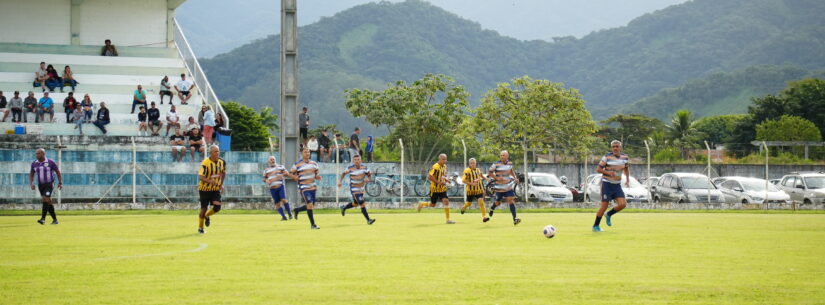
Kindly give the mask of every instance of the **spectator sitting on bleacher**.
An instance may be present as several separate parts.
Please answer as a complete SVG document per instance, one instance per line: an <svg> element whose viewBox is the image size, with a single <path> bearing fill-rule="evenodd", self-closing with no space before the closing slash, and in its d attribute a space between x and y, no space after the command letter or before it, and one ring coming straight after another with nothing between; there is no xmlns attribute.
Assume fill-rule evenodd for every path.
<svg viewBox="0 0 825 305"><path fill-rule="evenodd" d="M172 105L169 112L167 112L166 117L167 122L166 123L167 127L165 136L168 137L169 135L169 129L173 127L177 128L181 128L180 121L179 123L180 118L176 112L176 106Z"/></svg>
<svg viewBox="0 0 825 305"><path fill-rule="evenodd" d="M190 116L184 130L187 135L192 129L200 129L200 125L195 122L195 120L193 116Z"/></svg>
<svg viewBox="0 0 825 305"><path fill-rule="evenodd" d="M28 95L24 101L24 108L23 119L24 123L28 123L27 122L28 113L33 113L35 116L35 123L40 122L37 109L38 103L37 99L34 97L34 93L29 90Z"/></svg>
<svg viewBox="0 0 825 305"><path fill-rule="evenodd" d="M315 135L311 135L307 143L307 147L310 151L310 158L316 162L320 162L318 152L319 154L319 143L316 138Z"/></svg>
<svg viewBox="0 0 825 305"><path fill-rule="evenodd" d="M81 107L77 107L73 113L72 111L72 119L75 125L74 129L80 129L80 135L83 135L82 126L82 125L85 121L84 118L85 114L84 113L80 108Z"/></svg>
<svg viewBox="0 0 825 305"><path fill-rule="evenodd" d="M175 134L170 137L170 143L172 147L173 162L182 162L185 155L186 150L185 143L185 137L181 133L180 129L175 129Z"/></svg>
<svg viewBox="0 0 825 305"><path fill-rule="evenodd" d="M10 111L9 111L6 97L4 96L2 91L0 91L0 114L3 114L2 122L5 122L6 118L7 118Z"/></svg>
<svg viewBox="0 0 825 305"><path fill-rule="evenodd" d="M203 139L198 130L199 129L191 129L189 136L189 140L190 150L192 158L192 162L195 162L195 151L201 152L204 159L205 157L205 148L204 144Z"/></svg>
<svg viewBox="0 0 825 305"><path fill-rule="evenodd" d="M169 96L170 100L169 99L169 104L172 105L173 100L174 96L172 92L171 91L171 85L169 84L169 80L168 76L164 76L160 84L160 88L159 92L160 98L160 103L162 106L164 96Z"/></svg>
<svg viewBox="0 0 825 305"><path fill-rule="evenodd" d="M33 83L33 87L41 87L43 91L44 93L46 89L46 82L49 78L48 74L46 70L46 66L45 62L41 62L39 66L39 68L35 73L35 78Z"/></svg>
<svg viewBox="0 0 825 305"><path fill-rule="evenodd" d="M105 43L101 50L101 56L118 56L118 53L115 46L113 45L109 39L106 39L104 43Z"/></svg>
<svg viewBox="0 0 825 305"><path fill-rule="evenodd" d="M53 99L49 96L49 92L44 92L43 97L39 100L38 109L38 113L40 121L45 121L45 115L47 112L50 116L50 120L48 122L54 122L54 103Z"/></svg>
<svg viewBox="0 0 825 305"><path fill-rule="evenodd" d="M154 101L151 104L151 108L147 110L148 118L148 124L153 136L159 136L159 131L161 130L163 123L159 120L160 114L160 110L155 107L156 105Z"/></svg>
<svg viewBox="0 0 825 305"><path fill-rule="evenodd" d="M94 113L94 105L91 100L89 94L85 94L83 99L80 104L81 107L84 113L84 121L91 121L92 118Z"/></svg>
<svg viewBox="0 0 825 305"><path fill-rule="evenodd" d="M146 106L146 92L147 91L143 90L142 85L137 85L137 90L134 91L133 96L133 102L132 106L131 113L134 114L135 106Z"/></svg>
<svg viewBox="0 0 825 305"><path fill-rule="evenodd" d="M19 95L19 91L14 91L14 97L11 98L9 102L9 107L12 113L12 122L17 123L22 122L23 112L22 114L23 105L23 101Z"/></svg>
<svg viewBox="0 0 825 305"><path fill-rule="evenodd" d="M72 116L75 111L74 110L80 107L78 107L78 103L74 97L73 92L69 92L66 98L64 99L63 104L64 111L66 115L66 123L72 123Z"/></svg>
<svg viewBox="0 0 825 305"><path fill-rule="evenodd" d="M144 106L140 106L139 109L138 117L139 133L143 136L143 132L147 131L148 127L148 123L146 110Z"/></svg>
<svg viewBox="0 0 825 305"><path fill-rule="evenodd" d="M61 91L62 93L63 91L63 85L62 80L59 75L58 73L51 64L49 65L48 65L46 69L48 77L46 81L46 85L48 88L50 92L54 92L55 87L59 87Z"/></svg>
<svg viewBox="0 0 825 305"><path fill-rule="evenodd" d="M59 87L61 87L61 92L63 92L63 87L67 85L68 85L73 89L70 91L74 92L77 84L79 83L74 79L72 70L71 69L68 65L64 67L64 69L62 79L63 84Z"/></svg>
<svg viewBox="0 0 825 305"><path fill-rule="evenodd" d="M175 86L175 88L178 92L178 96L181 101L181 104L186 105L188 101L191 97L191 90L196 86L191 81L187 80L185 74L181 74L181 79Z"/></svg>
<svg viewBox="0 0 825 305"><path fill-rule="evenodd" d="M104 135L107 134L107 130L105 129L105 125L109 124L110 122L109 110L106 107L105 101L100 103L100 108L98 111L97 115L97 119L93 124L98 127L102 131Z"/></svg>

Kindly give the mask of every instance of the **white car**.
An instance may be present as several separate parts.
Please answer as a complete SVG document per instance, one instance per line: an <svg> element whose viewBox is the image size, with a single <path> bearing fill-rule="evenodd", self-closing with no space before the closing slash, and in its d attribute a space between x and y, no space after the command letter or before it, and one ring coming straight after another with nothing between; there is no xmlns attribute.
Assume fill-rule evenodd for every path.
<svg viewBox="0 0 825 305"><path fill-rule="evenodd" d="M631 176L630 179L630 187L625 185L626 178L622 176L622 181L621 185L622 189L625 194L625 198L627 202L647 202L649 197L648 189L635 178L636 177ZM599 200L601 197L601 187L602 179L601 181L602 174L591 174L586 179L585 185L587 186L585 201Z"/></svg>
<svg viewBox="0 0 825 305"><path fill-rule="evenodd" d="M736 177L723 177L723 179L714 179L714 183L718 186L724 197L726 203L735 203L758 204L765 203L767 197L767 203L790 203L790 196L772 184L763 179L756 178ZM767 192L766 189L766 182L767 184Z"/></svg>
<svg viewBox="0 0 825 305"><path fill-rule="evenodd" d="M564 186L561 182L554 174L542 173L529 173L528 175L529 179L528 196L531 200L538 200L544 202L573 202L573 195L571 191ZM521 183L516 186L516 190L518 194L524 194L524 183Z"/></svg>
<svg viewBox="0 0 825 305"><path fill-rule="evenodd" d="M825 172L792 172L782 178L778 187L789 194L794 202L806 204L825 204Z"/></svg>

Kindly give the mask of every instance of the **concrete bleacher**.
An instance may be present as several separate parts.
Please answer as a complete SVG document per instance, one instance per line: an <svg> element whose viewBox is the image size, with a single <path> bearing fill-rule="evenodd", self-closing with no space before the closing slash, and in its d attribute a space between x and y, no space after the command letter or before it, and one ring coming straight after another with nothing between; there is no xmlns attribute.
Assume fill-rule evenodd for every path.
<svg viewBox="0 0 825 305"><path fill-rule="evenodd" d="M89 94L97 109L100 102L105 102L110 111L111 122L107 127L110 136L142 136L137 127L137 114L131 114L132 95L138 84L142 85L148 96L147 102L156 101L163 121L170 107L168 104L161 105L158 93L161 79L164 75L169 76L170 84L174 85L179 79L181 73L189 74L176 49L172 48L130 47L118 47L119 57L107 57L99 56L99 47L93 46L46 45L13 43L0 43L0 88L8 99L18 90L24 98L27 91L33 91L38 99L42 96L42 88L32 88L34 73L41 61L51 64L61 73L65 65L71 66L76 79L79 83L74 94L77 100L81 100L84 94ZM65 122L65 113L62 107L62 102L71 88L66 86L62 94L58 88L49 95L55 102L55 122L35 124L30 116L26 129L46 135L76 135L80 132ZM181 105L176 96L174 103L184 125L189 116L196 116L204 100L196 89L188 105ZM102 134L99 129L88 123L84 128L84 134L92 136ZM0 123L0 132L14 129L15 125L8 120L4 123Z"/></svg>

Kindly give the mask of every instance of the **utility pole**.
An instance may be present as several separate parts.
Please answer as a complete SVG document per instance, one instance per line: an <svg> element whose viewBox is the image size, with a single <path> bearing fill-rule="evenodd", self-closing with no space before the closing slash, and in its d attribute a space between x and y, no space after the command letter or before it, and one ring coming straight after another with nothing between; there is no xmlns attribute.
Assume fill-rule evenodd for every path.
<svg viewBox="0 0 825 305"><path fill-rule="evenodd" d="M298 114L298 100L299 96L298 73L297 0L281 0L281 36L280 59L280 142L279 151L281 158L281 163L288 168L298 160L299 138L299 128L297 120ZM299 198L296 181L287 180L285 184L288 198Z"/></svg>

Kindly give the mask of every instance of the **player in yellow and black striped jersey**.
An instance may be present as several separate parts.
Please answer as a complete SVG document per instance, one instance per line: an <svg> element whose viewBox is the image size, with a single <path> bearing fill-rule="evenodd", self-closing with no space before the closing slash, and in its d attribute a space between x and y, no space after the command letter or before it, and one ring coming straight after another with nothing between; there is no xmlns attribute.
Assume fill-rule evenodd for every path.
<svg viewBox="0 0 825 305"><path fill-rule="evenodd" d="M484 196L483 181L487 180L483 175L480 169L478 168L476 159L472 158L469 161L469 167L464 170L462 180L465 185L466 202L459 212L463 215L467 209L472 205L473 201L477 200L480 208L483 222L489 221L489 217L486 216L486 212L484 204Z"/></svg>
<svg viewBox="0 0 825 305"><path fill-rule="evenodd" d="M224 181L226 173L226 162L219 157L220 151L219 146L215 145L210 147L209 152L209 157L203 160L200 168L198 172L199 180L198 188L199 192L201 209L199 215L199 227L198 232L204 234L204 225L208 227L211 222L210 217L221 210L221 193L224 188ZM214 207L207 211L210 204Z"/></svg>
<svg viewBox="0 0 825 305"><path fill-rule="evenodd" d="M431 183L430 190L430 202L421 202L416 207L419 212L424 206L435 207L439 200L443 203L445 211L446 221L447 225L456 223L450 219L450 214L449 199L446 190L447 176L446 178L447 169L446 162L448 157L444 154L440 154L439 157L438 162L433 165L430 170L428 175L428 179Z"/></svg>

